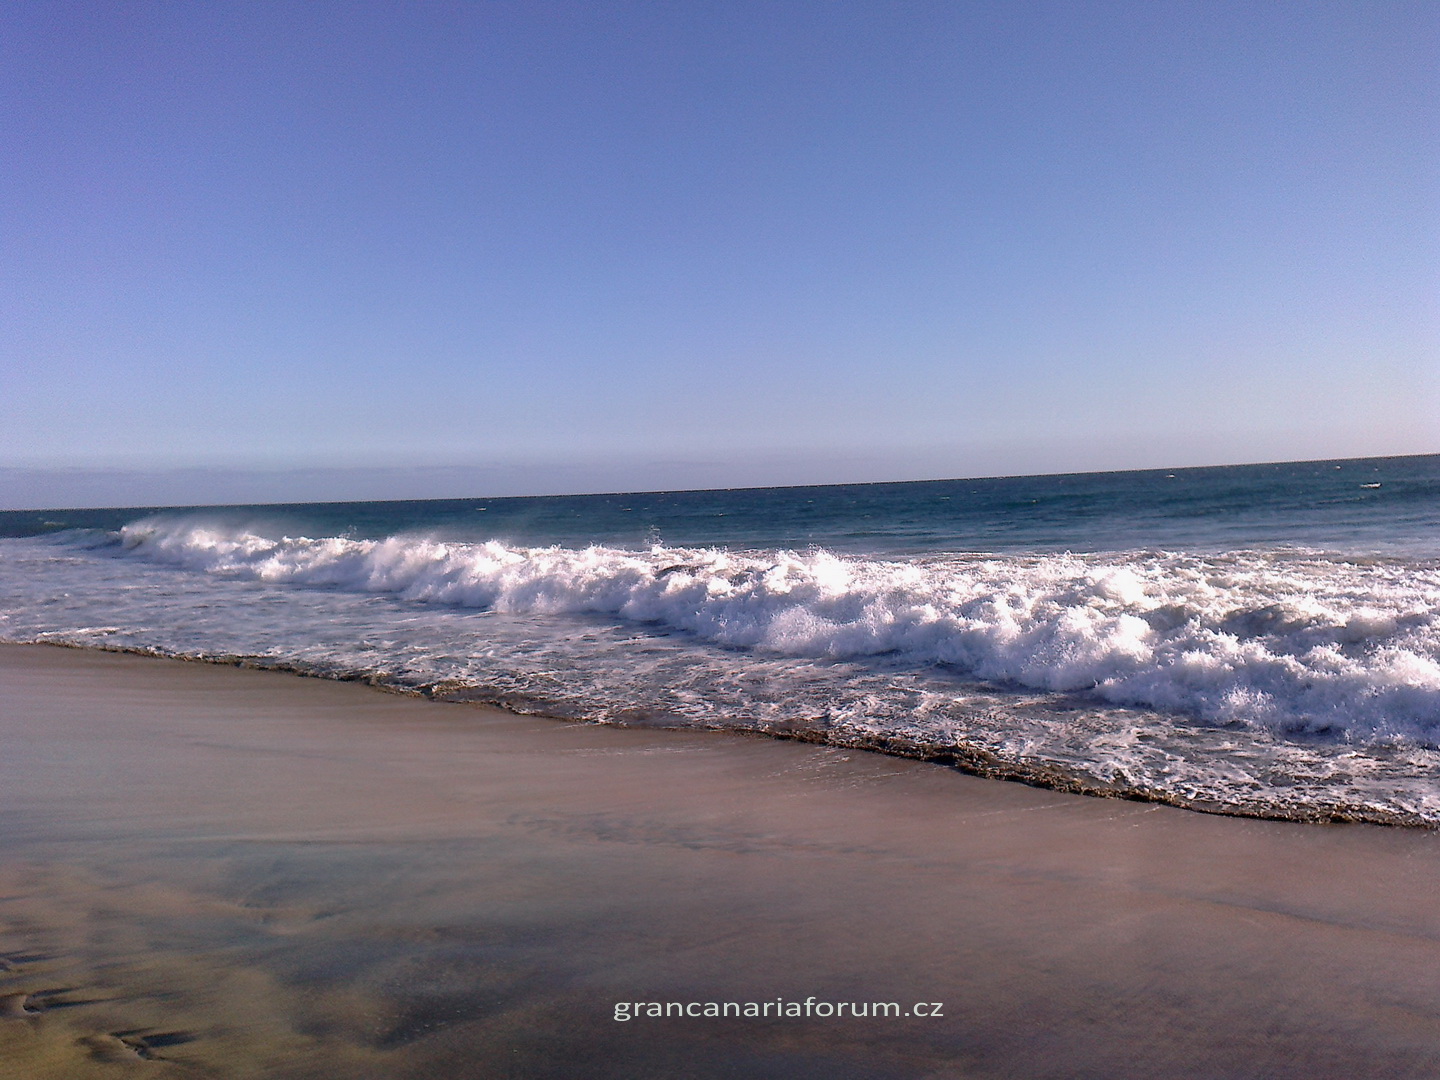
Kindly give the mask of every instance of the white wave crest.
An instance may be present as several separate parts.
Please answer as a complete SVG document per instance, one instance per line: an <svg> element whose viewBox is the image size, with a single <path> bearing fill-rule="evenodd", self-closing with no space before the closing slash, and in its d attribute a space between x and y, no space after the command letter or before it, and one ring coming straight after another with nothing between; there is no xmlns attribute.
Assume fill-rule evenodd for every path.
<svg viewBox="0 0 1440 1080"><path fill-rule="evenodd" d="M715 644L795 657L847 659L888 656L917 665L943 664L982 680L1036 690L1089 692L1111 703L1182 713L1209 721L1367 741L1402 738L1433 744L1440 733L1440 570L1404 560L1348 562L1306 552L1241 552L1217 557L1146 552L1099 556L944 556L909 562L841 558L823 551L746 554L700 549L526 548L497 542L459 543L403 536L380 540L280 538L183 521L148 520L122 530L124 549L149 559L222 576L388 594L399 598L505 612L594 613L684 630Z"/></svg>

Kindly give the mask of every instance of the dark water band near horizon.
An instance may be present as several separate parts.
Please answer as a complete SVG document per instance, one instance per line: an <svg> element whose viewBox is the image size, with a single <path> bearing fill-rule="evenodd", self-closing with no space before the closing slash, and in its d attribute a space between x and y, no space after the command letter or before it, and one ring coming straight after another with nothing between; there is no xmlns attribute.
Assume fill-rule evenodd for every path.
<svg viewBox="0 0 1440 1080"><path fill-rule="evenodd" d="M611 723L756 731L951 761L977 772L1238 814L1440 825L1440 456L1090 474L796 488L263 506L0 512L0 639L247 662L553 716Z"/></svg>

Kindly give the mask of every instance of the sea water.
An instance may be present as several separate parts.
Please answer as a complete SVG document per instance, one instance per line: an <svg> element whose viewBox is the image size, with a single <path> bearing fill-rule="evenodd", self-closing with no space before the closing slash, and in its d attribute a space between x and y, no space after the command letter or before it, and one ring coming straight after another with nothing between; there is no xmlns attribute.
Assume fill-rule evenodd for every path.
<svg viewBox="0 0 1440 1080"><path fill-rule="evenodd" d="M984 773L1235 813L1440 824L1440 456L1155 471L793 488L399 502L0 513L0 638L261 664L572 720L760 732L932 758Z"/></svg>

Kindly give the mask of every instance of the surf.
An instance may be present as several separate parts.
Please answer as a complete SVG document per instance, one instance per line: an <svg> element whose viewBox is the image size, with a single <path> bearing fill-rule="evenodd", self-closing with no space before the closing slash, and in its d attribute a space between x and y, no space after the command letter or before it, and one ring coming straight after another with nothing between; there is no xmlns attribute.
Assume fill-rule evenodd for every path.
<svg viewBox="0 0 1440 1080"><path fill-rule="evenodd" d="M119 533L125 556L204 574L304 589L334 589L388 595L402 602L517 614L596 615L683 632L702 642L771 656L824 661L883 659L916 668L939 667L1003 688L1085 694L1105 703L1173 712L1217 725L1237 725L1358 742L1406 740L1433 747L1440 730L1440 568L1400 558L1353 560L1302 549L1241 551L1209 556L1161 551L1047 555L950 554L903 560L841 556L825 550L740 553L711 548L528 547L494 540L471 544L402 534L378 540L276 536L185 520L148 519L128 524Z"/></svg>

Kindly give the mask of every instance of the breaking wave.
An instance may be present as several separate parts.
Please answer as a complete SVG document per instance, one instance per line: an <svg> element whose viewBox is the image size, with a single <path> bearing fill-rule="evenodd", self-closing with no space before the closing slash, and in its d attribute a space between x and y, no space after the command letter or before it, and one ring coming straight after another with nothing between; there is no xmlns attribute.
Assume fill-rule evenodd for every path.
<svg viewBox="0 0 1440 1080"><path fill-rule="evenodd" d="M1299 548L1206 555L1145 551L1096 555L936 555L902 561L841 557L823 550L751 552L657 546L647 550L518 546L497 541L465 543L402 535L380 540L280 537L183 519L154 518L132 523L120 532L125 555L232 579L390 595L403 600L501 612L599 615L683 631L715 645L798 659L862 661L871 658L948 670L1006 688L1084 694L1109 704L1147 708L1204 721L1345 742L1437 744L1440 734L1440 564L1396 558L1347 559Z"/></svg>

